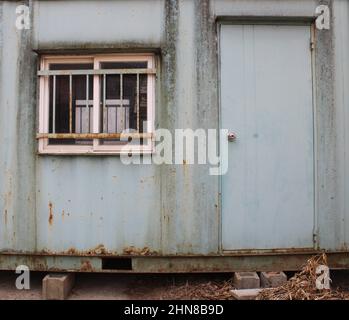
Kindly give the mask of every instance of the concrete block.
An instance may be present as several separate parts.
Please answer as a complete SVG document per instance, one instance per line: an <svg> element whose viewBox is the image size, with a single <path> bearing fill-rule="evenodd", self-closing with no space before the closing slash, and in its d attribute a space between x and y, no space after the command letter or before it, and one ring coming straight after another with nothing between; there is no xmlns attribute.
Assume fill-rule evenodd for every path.
<svg viewBox="0 0 349 320"><path fill-rule="evenodd" d="M237 290L231 290L232 295L235 300L255 300L259 294L262 290L263 289L241 289Z"/></svg>
<svg viewBox="0 0 349 320"><path fill-rule="evenodd" d="M251 289L260 288L260 279L257 273L255 272L235 272L233 280L233 284L236 289Z"/></svg>
<svg viewBox="0 0 349 320"><path fill-rule="evenodd" d="M260 279L262 288L273 288L281 286L287 282L287 277L285 273L283 272L261 272Z"/></svg>
<svg viewBox="0 0 349 320"><path fill-rule="evenodd" d="M42 289L43 289L42 295L44 300L65 300L68 296L74 285L75 279L75 274L70 273L68 274L50 274L46 276L43 280L43 285Z"/></svg>

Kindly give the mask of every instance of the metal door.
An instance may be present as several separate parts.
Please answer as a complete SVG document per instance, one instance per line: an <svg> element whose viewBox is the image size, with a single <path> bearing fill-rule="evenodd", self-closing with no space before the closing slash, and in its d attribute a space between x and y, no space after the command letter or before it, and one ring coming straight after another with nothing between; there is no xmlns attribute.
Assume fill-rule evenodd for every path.
<svg viewBox="0 0 349 320"><path fill-rule="evenodd" d="M261 249L313 248L314 206L314 126L311 40L311 27L296 25L228 25L222 24L220 30L221 86L221 127L227 129L236 134L236 139L229 143L229 169L227 174L222 177L222 248L227 251Z"/></svg>

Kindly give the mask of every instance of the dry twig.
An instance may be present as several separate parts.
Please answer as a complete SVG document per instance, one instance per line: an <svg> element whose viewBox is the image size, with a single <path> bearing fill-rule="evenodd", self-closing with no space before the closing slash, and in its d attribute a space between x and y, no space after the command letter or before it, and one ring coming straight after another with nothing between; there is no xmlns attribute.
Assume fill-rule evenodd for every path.
<svg viewBox="0 0 349 320"><path fill-rule="evenodd" d="M325 254L321 254L308 260L301 272L297 273L287 282L282 287L267 289L263 290L257 298L257 300L330 300L345 299L345 295L339 291L333 290L320 290L316 288L316 280L318 276L316 272L317 267L321 265L327 265L327 258Z"/></svg>
<svg viewBox="0 0 349 320"><path fill-rule="evenodd" d="M164 299L179 300L187 300L185 299L194 300L228 300L232 299L231 288L232 290L232 280L221 282L210 282L198 284L189 284L188 282L184 285L171 288L167 294L165 295Z"/></svg>

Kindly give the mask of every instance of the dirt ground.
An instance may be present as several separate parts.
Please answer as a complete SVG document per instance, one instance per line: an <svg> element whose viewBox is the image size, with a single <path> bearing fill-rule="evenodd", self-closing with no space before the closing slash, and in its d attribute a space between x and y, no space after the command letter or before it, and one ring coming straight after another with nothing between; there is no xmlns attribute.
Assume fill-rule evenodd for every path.
<svg viewBox="0 0 349 320"><path fill-rule="evenodd" d="M76 275L76 284L69 299L74 300L148 300L171 299L232 299L229 293L232 286L230 274L217 274L151 275L109 274L86 274L81 273ZM41 300L42 280L47 273L31 272L31 290L17 290L15 286L15 280L17 275L14 272L0 271L0 300ZM338 288L349 293L349 271L336 271L331 273L331 277L333 281L332 288ZM293 275L289 272L288 276Z"/></svg>

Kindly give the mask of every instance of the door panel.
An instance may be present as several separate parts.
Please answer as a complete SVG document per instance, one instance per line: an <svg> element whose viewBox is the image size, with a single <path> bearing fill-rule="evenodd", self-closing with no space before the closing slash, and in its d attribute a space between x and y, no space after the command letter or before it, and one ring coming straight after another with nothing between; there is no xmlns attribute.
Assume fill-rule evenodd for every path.
<svg viewBox="0 0 349 320"><path fill-rule="evenodd" d="M314 128L312 90L312 63L310 47L311 33L310 26L262 25L221 25L221 127L237 134L237 139L233 142L229 142L229 171L222 179L222 250L279 249L292 248L313 248L314 204Z"/></svg>

